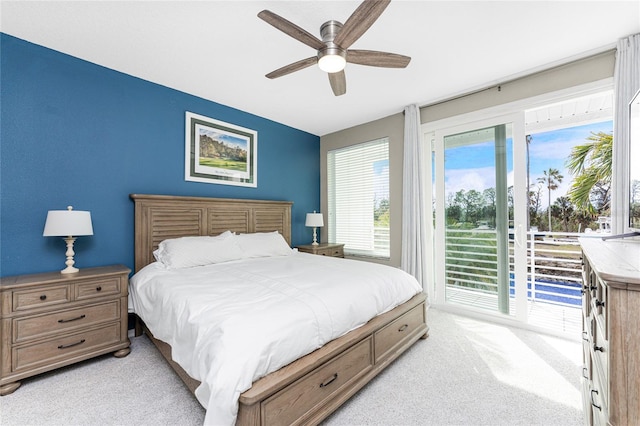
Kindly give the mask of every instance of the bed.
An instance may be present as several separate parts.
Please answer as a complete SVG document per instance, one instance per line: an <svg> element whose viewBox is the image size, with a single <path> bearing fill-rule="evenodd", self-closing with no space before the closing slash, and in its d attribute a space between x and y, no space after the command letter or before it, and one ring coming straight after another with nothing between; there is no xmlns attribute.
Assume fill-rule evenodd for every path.
<svg viewBox="0 0 640 426"><path fill-rule="evenodd" d="M317 271L340 271L342 267L360 269L358 278L348 279L355 286L374 281L376 275L402 273L396 269L368 263L295 252L270 259L258 258L233 260L185 269L187 276L175 271L163 272L154 255L159 248L188 237L212 236L217 244L234 244L241 234L251 238L274 238L275 234L291 246L291 202L131 194L135 207L135 271L130 292L136 299L136 335L146 333L179 376L207 410L205 423L235 423L239 425L317 424L333 412L414 343L429 336L426 321L426 295L419 289L398 305L382 305L381 296L361 297L363 306L368 306L364 299L371 299L381 312L364 321L351 318L370 314L338 311L340 300L326 299L333 291L332 287L310 288L305 284L281 287L294 279L277 272L277 282L270 276L263 280L269 284L256 287L251 283L240 283L239 276L262 277L277 271L293 271L293 275L299 277L311 268L313 276L326 275ZM213 294L199 297L202 302L190 311L184 311L182 292L175 283L186 282L188 274L198 277L216 276L233 283L233 290L253 295L268 290L261 302L247 301L241 312L259 316L261 309L283 293L294 293L290 309L272 308L268 313L269 322L283 321L284 317L297 318L291 323L293 336L311 335L314 327L320 330L311 343L300 343L301 348L288 348L297 344L297 340L286 334L266 345L273 353L250 346L243 352L242 365L251 365L259 358L260 365L242 378L243 384L250 376L252 381L237 388L230 416L228 404L217 407L217 402L227 400L216 393L234 388L216 383L235 368L206 367L224 355L222 349L236 340L250 344L263 339L262 328L252 334L230 333L229 330L240 330L235 316L234 327L226 330L228 341L212 343L220 331L212 327L193 326L194 319L211 306L206 300L222 302L220 295L228 290L212 290ZM153 298L141 294L155 295L161 288L170 290L163 300L170 300L179 307L162 306L162 314L153 313ZM300 319L297 307L313 305L313 321ZM184 335L198 335L198 344L192 349L182 345ZM214 316L232 307L225 305L212 310ZM317 318L322 316L333 322L330 328ZM188 287L205 288L194 283L190 277ZM298 358L286 359L297 351L302 351ZM281 346L287 348L286 356L278 353ZM223 250L230 257L233 250ZM174 323L176 330L166 330ZM354 309L350 305L341 310Z"/></svg>

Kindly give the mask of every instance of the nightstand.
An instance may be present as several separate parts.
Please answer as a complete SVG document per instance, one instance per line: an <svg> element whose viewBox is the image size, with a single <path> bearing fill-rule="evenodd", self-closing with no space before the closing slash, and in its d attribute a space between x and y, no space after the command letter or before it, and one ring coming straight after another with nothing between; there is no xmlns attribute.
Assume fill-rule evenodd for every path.
<svg viewBox="0 0 640 426"><path fill-rule="evenodd" d="M58 272L4 277L0 278L0 358L2 362L0 370L0 396L10 394L18 388L22 379L97 356L112 352L117 357L123 357L129 354L127 297L129 268L121 265L82 269L78 273L64 274Z"/></svg>
<svg viewBox="0 0 640 426"><path fill-rule="evenodd" d="M301 245L296 247L300 252L304 252L319 255L344 258L344 244L328 243L321 243L317 245Z"/></svg>

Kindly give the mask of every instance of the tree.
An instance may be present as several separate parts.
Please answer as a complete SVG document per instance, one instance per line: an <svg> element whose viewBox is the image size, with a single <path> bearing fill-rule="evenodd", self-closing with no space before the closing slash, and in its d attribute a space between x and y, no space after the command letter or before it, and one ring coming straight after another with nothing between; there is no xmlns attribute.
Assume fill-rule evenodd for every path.
<svg viewBox="0 0 640 426"><path fill-rule="evenodd" d="M543 186L540 182L535 185L535 190L533 189L534 185L530 185L529 198L529 210L530 226L540 226L538 215L541 205L541 194Z"/></svg>
<svg viewBox="0 0 640 426"><path fill-rule="evenodd" d="M548 191L548 231L552 231L551 212L551 192L557 189L560 182L561 183L564 177L560 173L558 169L553 168L543 171L544 177L539 177L536 181L545 185Z"/></svg>
<svg viewBox="0 0 640 426"><path fill-rule="evenodd" d="M483 219L487 221L489 226L492 228L496 228L496 192L495 188L488 188L483 191L484 205L482 215Z"/></svg>
<svg viewBox="0 0 640 426"><path fill-rule="evenodd" d="M474 225L475 226L479 220L482 210L484 206L484 199L483 194L476 190L472 189L466 192L465 202L466 214L466 221Z"/></svg>
<svg viewBox="0 0 640 426"><path fill-rule="evenodd" d="M610 208L610 190L612 171L612 159L613 133L600 132L596 133L592 132L586 143L574 146L567 161L567 167L575 177L568 194L572 202L578 209L586 211L592 214L600 214Z"/></svg>
<svg viewBox="0 0 640 426"><path fill-rule="evenodd" d="M389 208L390 204L388 198L384 198L378 202L374 199L374 223L378 226L389 226Z"/></svg>
<svg viewBox="0 0 640 426"><path fill-rule="evenodd" d="M563 228L564 232L569 232L568 222L572 215L574 210L572 205L568 197L562 196L557 198L553 206L556 210L557 214L561 219L563 224Z"/></svg>

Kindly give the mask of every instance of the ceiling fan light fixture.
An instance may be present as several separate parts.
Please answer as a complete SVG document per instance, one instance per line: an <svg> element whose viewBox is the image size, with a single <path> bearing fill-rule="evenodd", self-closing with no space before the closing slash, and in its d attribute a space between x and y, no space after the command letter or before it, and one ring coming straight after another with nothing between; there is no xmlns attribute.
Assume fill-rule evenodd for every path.
<svg viewBox="0 0 640 426"><path fill-rule="evenodd" d="M350 49L351 45L361 37L379 17L392 0L363 0L354 12L349 16L344 25L340 22L335 20L328 21L321 25L320 32L321 40L307 31L282 17L268 10L264 10L258 13L258 17L282 32L316 50L316 55L292 63L265 75L271 79L283 76L311 66L317 63L320 69L327 73L331 87L335 96L340 96L346 93L346 77L344 71L347 62L359 65L390 68L406 68L412 58L402 55L379 51Z"/></svg>
<svg viewBox="0 0 640 426"><path fill-rule="evenodd" d="M345 68L346 64L346 59L342 56L338 54L328 54L319 58L318 63L319 68L323 71L329 73L333 73L341 71Z"/></svg>

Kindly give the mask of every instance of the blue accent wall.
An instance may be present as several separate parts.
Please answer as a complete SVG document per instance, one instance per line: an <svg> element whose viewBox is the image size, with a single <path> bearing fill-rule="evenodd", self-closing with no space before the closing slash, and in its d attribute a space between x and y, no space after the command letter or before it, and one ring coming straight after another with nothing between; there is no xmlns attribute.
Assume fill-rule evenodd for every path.
<svg viewBox="0 0 640 426"><path fill-rule="evenodd" d="M305 213L320 209L319 137L264 118L137 78L0 33L0 272L2 276L60 270L64 268L65 242L58 237L42 237L47 211L62 209L71 204L76 210L90 210L95 235L78 238L75 245L75 266L82 268L120 263L133 269L134 255L133 203L129 197L130 193L161 194L293 201L292 218L292 244L310 243L311 233L304 225ZM258 131L258 187L254 188L184 181L185 110ZM248 92L237 96L252 96Z"/></svg>

